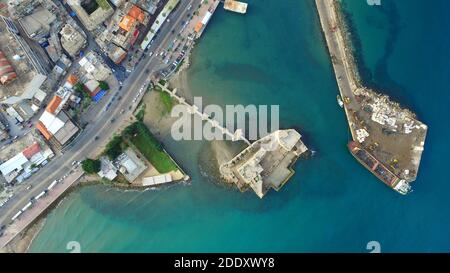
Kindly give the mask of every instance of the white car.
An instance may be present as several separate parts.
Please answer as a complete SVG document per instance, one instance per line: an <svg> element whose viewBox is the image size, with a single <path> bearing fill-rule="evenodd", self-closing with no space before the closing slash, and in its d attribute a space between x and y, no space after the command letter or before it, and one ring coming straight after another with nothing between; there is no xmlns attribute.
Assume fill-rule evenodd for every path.
<svg viewBox="0 0 450 273"><path fill-rule="evenodd" d="M153 54L153 52L150 52L149 54L150 58Z"/></svg>

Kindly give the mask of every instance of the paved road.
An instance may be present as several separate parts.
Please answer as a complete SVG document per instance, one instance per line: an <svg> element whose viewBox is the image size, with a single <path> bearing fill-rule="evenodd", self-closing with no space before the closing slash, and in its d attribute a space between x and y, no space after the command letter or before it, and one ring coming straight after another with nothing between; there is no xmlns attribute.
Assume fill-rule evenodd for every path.
<svg viewBox="0 0 450 273"><path fill-rule="evenodd" d="M327 43L330 54L335 61L333 61L333 66L339 89L342 98L348 97L351 103L345 104L345 111L351 126L351 120L353 119L349 110L352 109L357 109L358 106L353 93L357 88L357 84L354 79L350 65L349 60L346 58L347 54L351 54L345 46L343 34L337 24L337 15L333 7L332 0L316 0L316 4L319 14L320 19ZM351 130L351 131L353 135L353 130Z"/></svg>
<svg viewBox="0 0 450 273"><path fill-rule="evenodd" d="M29 202L30 198L38 194L48 187L51 182L62 177L72 169L71 163L75 160L82 160L86 157L96 155L113 135L118 130L125 127L132 117L132 113L137 105L140 99L133 102L141 87L160 64L158 59L147 56L136 66L136 68L123 83L123 87L121 91L122 99L119 101L115 100L111 106L106 110L100 112L93 123L89 124L71 145L66 150L64 154L55 156L49 163L38 172L28 179L27 183L32 184L33 188L28 191L23 191L8 202L5 206L0 209L0 221L1 225L10 223L13 215ZM164 24L159 34L149 49L149 51L158 51L165 47L168 41L173 38L171 32L172 28L181 28L180 22L185 18L188 12L186 8L191 3L195 8L199 4L201 0L182 0L178 7L170 17L175 18ZM125 109L125 113L121 114L122 109ZM113 118L116 122L110 122ZM98 139L94 140L97 135ZM145 92L140 95L143 96Z"/></svg>

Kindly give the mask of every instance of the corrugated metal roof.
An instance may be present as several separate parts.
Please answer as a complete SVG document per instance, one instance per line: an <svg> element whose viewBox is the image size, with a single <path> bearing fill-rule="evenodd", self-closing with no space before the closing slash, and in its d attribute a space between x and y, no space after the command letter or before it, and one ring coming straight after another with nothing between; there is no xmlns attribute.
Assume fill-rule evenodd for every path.
<svg viewBox="0 0 450 273"><path fill-rule="evenodd" d="M173 181L171 175L169 174L163 174L161 175L149 177L145 177L142 182L143 186L150 186L167 183Z"/></svg>
<svg viewBox="0 0 450 273"><path fill-rule="evenodd" d="M0 83L2 84L6 84L17 78L17 74L15 73L14 69L11 64L2 51L0 51Z"/></svg>
<svg viewBox="0 0 450 273"><path fill-rule="evenodd" d="M22 154L24 153L20 153L15 156L4 163L0 165L0 171L3 175L7 175L13 171L16 170L20 170L22 169L22 165L28 162L28 159Z"/></svg>
<svg viewBox="0 0 450 273"><path fill-rule="evenodd" d="M40 120L50 133L53 135L60 129L64 126L64 122L62 121L54 115L46 111L44 111L42 115L39 120Z"/></svg>
<svg viewBox="0 0 450 273"><path fill-rule="evenodd" d="M207 24L209 21L212 15L212 13L208 11L207 11L201 22L202 22L203 25L207 25Z"/></svg>
<svg viewBox="0 0 450 273"><path fill-rule="evenodd" d="M30 83L27 84L26 89L26 90L21 97L23 99L29 99L33 98L33 97L45 81L47 78L47 76L40 74L36 74L30 82Z"/></svg>
<svg viewBox="0 0 450 273"><path fill-rule="evenodd" d="M41 102L44 101L44 100L47 95L47 93L39 89L34 96L34 98L35 98Z"/></svg>

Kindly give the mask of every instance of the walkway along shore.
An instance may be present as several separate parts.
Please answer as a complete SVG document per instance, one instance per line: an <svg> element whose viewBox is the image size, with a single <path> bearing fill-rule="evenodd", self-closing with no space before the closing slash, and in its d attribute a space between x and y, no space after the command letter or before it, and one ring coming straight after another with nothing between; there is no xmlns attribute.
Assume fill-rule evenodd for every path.
<svg viewBox="0 0 450 273"><path fill-rule="evenodd" d="M22 212L20 216L6 229L4 235L0 239L0 250L6 246L15 238L24 231L32 224L33 224L38 217L49 209L53 203L59 199L70 187L78 183L80 179L84 174L80 167L62 181L57 183L52 189L48 190L48 193L34 203L33 206Z"/></svg>

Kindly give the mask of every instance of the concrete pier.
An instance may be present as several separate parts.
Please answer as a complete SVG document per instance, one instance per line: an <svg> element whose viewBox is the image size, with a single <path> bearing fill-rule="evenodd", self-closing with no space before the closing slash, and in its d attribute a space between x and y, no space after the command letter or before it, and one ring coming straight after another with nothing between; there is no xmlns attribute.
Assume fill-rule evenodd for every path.
<svg viewBox="0 0 450 273"><path fill-rule="evenodd" d="M199 110L197 106L189 104L186 99L176 94L176 89L172 90L168 90L167 85L161 85L159 82L158 85L162 90L163 92L167 92L171 97L177 99L180 104L187 106L188 111L190 114L197 115L207 122L210 123L213 128L220 130L222 134L226 135L233 141L244 141L246 144L251 145L250 140L246 139L242 131L238 129L234 133L227 129L229 128L224 127L217 121L212 118L206 113Z"/></svg>
<svg viewBox="0 0 450 273"><path fill-rule="evenodd" d="M427 126L415 118L415 114L407 109L401 108L398 103L391 101L389 97L374 90L365 87L361 81L353 53L353 49L345 19L339 1L331 0L315 0L323 32L327 45L340 94L344 104L345 113L348 121L352 139L399 178L411 183L416 179L427 132Z"/></svg>

